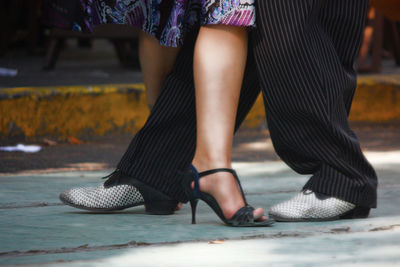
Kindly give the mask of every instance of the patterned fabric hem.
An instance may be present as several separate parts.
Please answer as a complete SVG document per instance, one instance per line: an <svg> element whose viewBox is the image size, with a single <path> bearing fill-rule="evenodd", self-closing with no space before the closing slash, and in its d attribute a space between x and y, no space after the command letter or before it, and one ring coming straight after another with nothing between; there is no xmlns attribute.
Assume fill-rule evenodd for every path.
<svg viewBox="0 0 400 267"><path fill-rule="evenodd" d="M241 0L237 1L233 0L211 0L205 1L203 0L201 25L211 25L220 24L234 26L238 26L255 27L255 9L254 0Z"/></svg>
<svg viewBox="0 0 400 267"><path fill-rule="evenodd" d="M123 24L135 27L145 32L159 40L160 44L164 46L177 47L182 45L187 32L191 31L195 25L212 25L219 24L237 26L255 27L255 9L254 0L177 0L173 1L159 0L79 0L84 14L84 20L82 24L82 31L92 31L95 25L110 23L113 24Z"/></svg>
<svg viewBox="0 0 400 267"><path fill-rule="evenodd" d="M235 10L235 11L228 15L229 16L222 17L217 20L210 20L204 21L200 24L203 26L208 25L218 25L218 24L234 26L240 26L254 28L256 25L253 11L249 10L243 11L239 11Z"/></svg>

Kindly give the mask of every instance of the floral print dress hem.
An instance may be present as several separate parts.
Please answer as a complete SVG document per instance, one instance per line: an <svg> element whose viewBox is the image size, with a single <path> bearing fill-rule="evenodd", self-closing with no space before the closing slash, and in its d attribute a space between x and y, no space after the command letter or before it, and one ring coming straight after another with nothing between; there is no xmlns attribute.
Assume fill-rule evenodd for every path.
<svg viewBox="0 0 400 267"><path fill-rule="evenodd" d="M84 18L82 28L83 31L92 31L95 25L110 23L115 24L122 24L134 26L153 36L158 39L161 45L173 47L181 46L186 32L190 31L196 24L205 25L211 25L220 24L238 26L255 27L255 9L254 0L79 0L84 14Z"/></svg>

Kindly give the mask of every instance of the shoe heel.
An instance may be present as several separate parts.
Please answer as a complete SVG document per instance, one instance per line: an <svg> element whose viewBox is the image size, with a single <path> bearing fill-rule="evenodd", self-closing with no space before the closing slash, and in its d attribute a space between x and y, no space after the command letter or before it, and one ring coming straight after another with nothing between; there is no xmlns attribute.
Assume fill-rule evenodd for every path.
<svg viewBox="0 0 400 267"><path fill-rule="evenodd" d="M191 208L192 214L192 224L196 224L196 210L198 202L198 199L193 199L191 200L190 201Z"/></svg>
<svg viewBox="0 0 400 267"><path fill-rule="evenodd" d="M164 200L160 201L153 202L147 203L145 203L145 208L146 214L153 215L170 215L174 213L178 204L178 202L174 200Z"/></svg>
<svg viewBox="0 0 400 267"><path fill-rule="evenodd" d="M370 212L370 208L364 207L358 207L360 206L356 207L352 210L346 214L341 217L341 219L355 219L366 218L368 217Z"/></svg>

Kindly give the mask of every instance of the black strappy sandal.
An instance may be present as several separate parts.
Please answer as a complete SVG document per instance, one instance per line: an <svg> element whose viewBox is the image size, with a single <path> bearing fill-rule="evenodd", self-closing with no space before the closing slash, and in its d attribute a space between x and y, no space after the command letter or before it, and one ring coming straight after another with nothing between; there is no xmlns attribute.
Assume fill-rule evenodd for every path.
<svg viewBox="0 0 400 267"><path fill-rule="evenodd" d="M275 221L271 219L267 219L264 221L255 221L253 214L254 208L247 203L243 190L238 177L236 173L233 169L224 168L214 169L198 173L194 166L192 164L188 173L186 173L183 186L186 193L190 201L192 213L192 224L196 224L196 210L199 199L203 200L210 206L223 222L229 226L236 227L254 227L271 226ZM245 206L241 208L229 219L225 218L222 210L215 198L211 195L207 193L200 191L199 182L199 178L219 172L228 172L232 174L235 178L238 184L241 191L242 196L245 202ZM191 185L194 180L194 189L191 188Z"/></svg>

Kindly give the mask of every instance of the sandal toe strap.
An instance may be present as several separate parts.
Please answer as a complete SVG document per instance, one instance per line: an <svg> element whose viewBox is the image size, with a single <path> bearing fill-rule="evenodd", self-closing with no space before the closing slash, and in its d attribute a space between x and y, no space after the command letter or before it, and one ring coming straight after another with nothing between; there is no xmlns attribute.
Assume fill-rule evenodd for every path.
<svg viewBox="0 0 400 267"><path fill-rule="evenodd" d="M250 206L244 206L237 211L230 220L229 220L231 224L235 226L240 225L242 225L254 223L254 218L253 214L254 208Z"/></svg>

